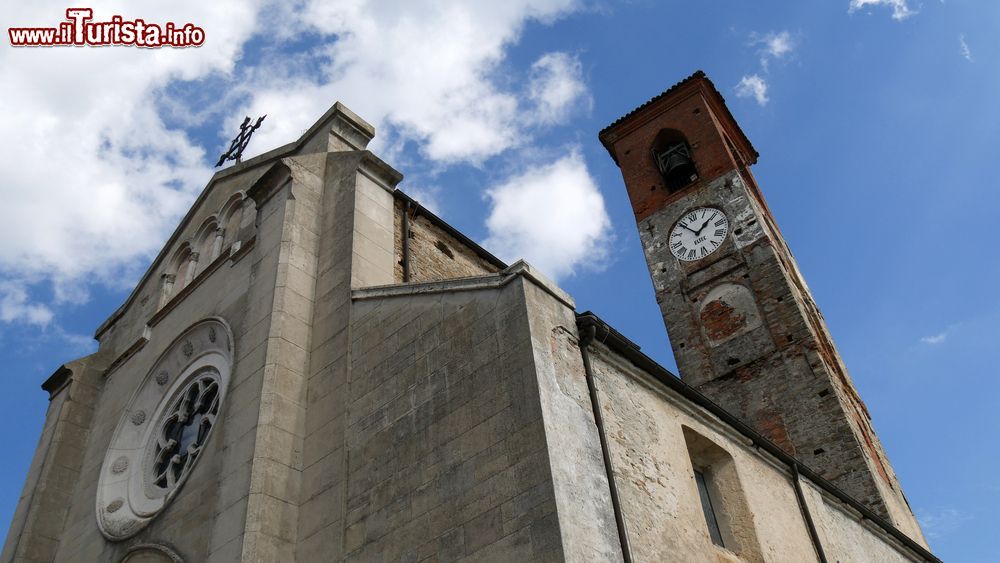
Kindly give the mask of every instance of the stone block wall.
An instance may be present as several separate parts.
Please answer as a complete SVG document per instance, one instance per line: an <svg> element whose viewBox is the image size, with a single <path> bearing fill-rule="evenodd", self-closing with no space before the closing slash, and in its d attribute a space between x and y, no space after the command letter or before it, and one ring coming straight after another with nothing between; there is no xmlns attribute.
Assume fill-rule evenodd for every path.
<svg viewBox="0 0 1000 563"><path fill-rule="evenodd" d="M345 496L337 500L346 504L344 561L563 561L563 554L535 372L523 291L518 282L499 289L362 299L354 301L350 341L351 371L345 390L350 400L343 424L347 452L341 470L348 480Z"/></svg>

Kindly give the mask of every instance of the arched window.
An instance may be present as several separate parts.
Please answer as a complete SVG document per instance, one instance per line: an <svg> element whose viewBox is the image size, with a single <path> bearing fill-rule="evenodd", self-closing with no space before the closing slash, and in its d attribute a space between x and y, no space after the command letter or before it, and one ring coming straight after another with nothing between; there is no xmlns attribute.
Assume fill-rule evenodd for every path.
<svg viewBox="0 0 1000 563"><path fill-rule="evenodd" d="M651 151L652 158L663 179L665 185L669 191L676 191L692 183L698 179L698 173L692 155L690 147L684 135L679 131L672 129L662 129L654 141Z"/></svg>

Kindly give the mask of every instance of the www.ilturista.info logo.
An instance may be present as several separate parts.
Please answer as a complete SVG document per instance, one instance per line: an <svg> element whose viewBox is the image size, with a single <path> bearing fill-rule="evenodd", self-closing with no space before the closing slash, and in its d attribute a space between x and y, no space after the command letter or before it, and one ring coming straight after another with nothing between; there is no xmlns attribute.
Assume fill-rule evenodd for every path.
<svg viewBox="0 0 1000 563"><path fill-rule="evenodd" d="M41 46L133 46L149 48L170 47L200 47L205 41L205 33L203 29L190 23L179 25L169 21L163 24L148 23L141 19L124 20L122 16L114 15L110 21L92 22L93 10L89 8L70 8L66 10L66 21L59 23L58 27L33 27L7 28L11 45L17 47Z"/></svg>

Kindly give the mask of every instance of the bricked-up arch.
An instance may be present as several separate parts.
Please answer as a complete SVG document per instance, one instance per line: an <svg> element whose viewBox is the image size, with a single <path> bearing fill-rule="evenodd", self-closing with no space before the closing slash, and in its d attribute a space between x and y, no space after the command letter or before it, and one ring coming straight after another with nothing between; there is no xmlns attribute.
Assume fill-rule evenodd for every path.
<svg viewBox="0 0 1000 563"><path fill-rule="evenodd" d="M761 326L761 317L753 293L743 285L731 283L722 283L711 289L701 302L699 313L702 329L710 345L715 346Z"/></svg>

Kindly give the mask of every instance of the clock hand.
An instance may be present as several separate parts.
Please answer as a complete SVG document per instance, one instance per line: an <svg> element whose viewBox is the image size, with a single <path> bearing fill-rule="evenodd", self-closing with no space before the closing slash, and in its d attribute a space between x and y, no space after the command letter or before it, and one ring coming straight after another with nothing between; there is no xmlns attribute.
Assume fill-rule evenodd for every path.
<svg viewBox="0 0 1000 563"><path fill-rule="evenodd" d="M700 234L701 231L712 221L718 216L718 212L713 212L712 214L698 230L696 234Z"/></svg>
<svg viewBox="0 0 1000 563"><path fill-rule="evenodd" d="M700 231L695 231L686 225L682 223L679 223L681 227L697 235Z"/></svg>
<svg viewBox="0 0 1000 563"><path fill-rule="evenodd" d="M695 234L700 236L700 232L708 225L712 218L714 218L714 214L713 217L712 217L705 221Z"/></svg>

